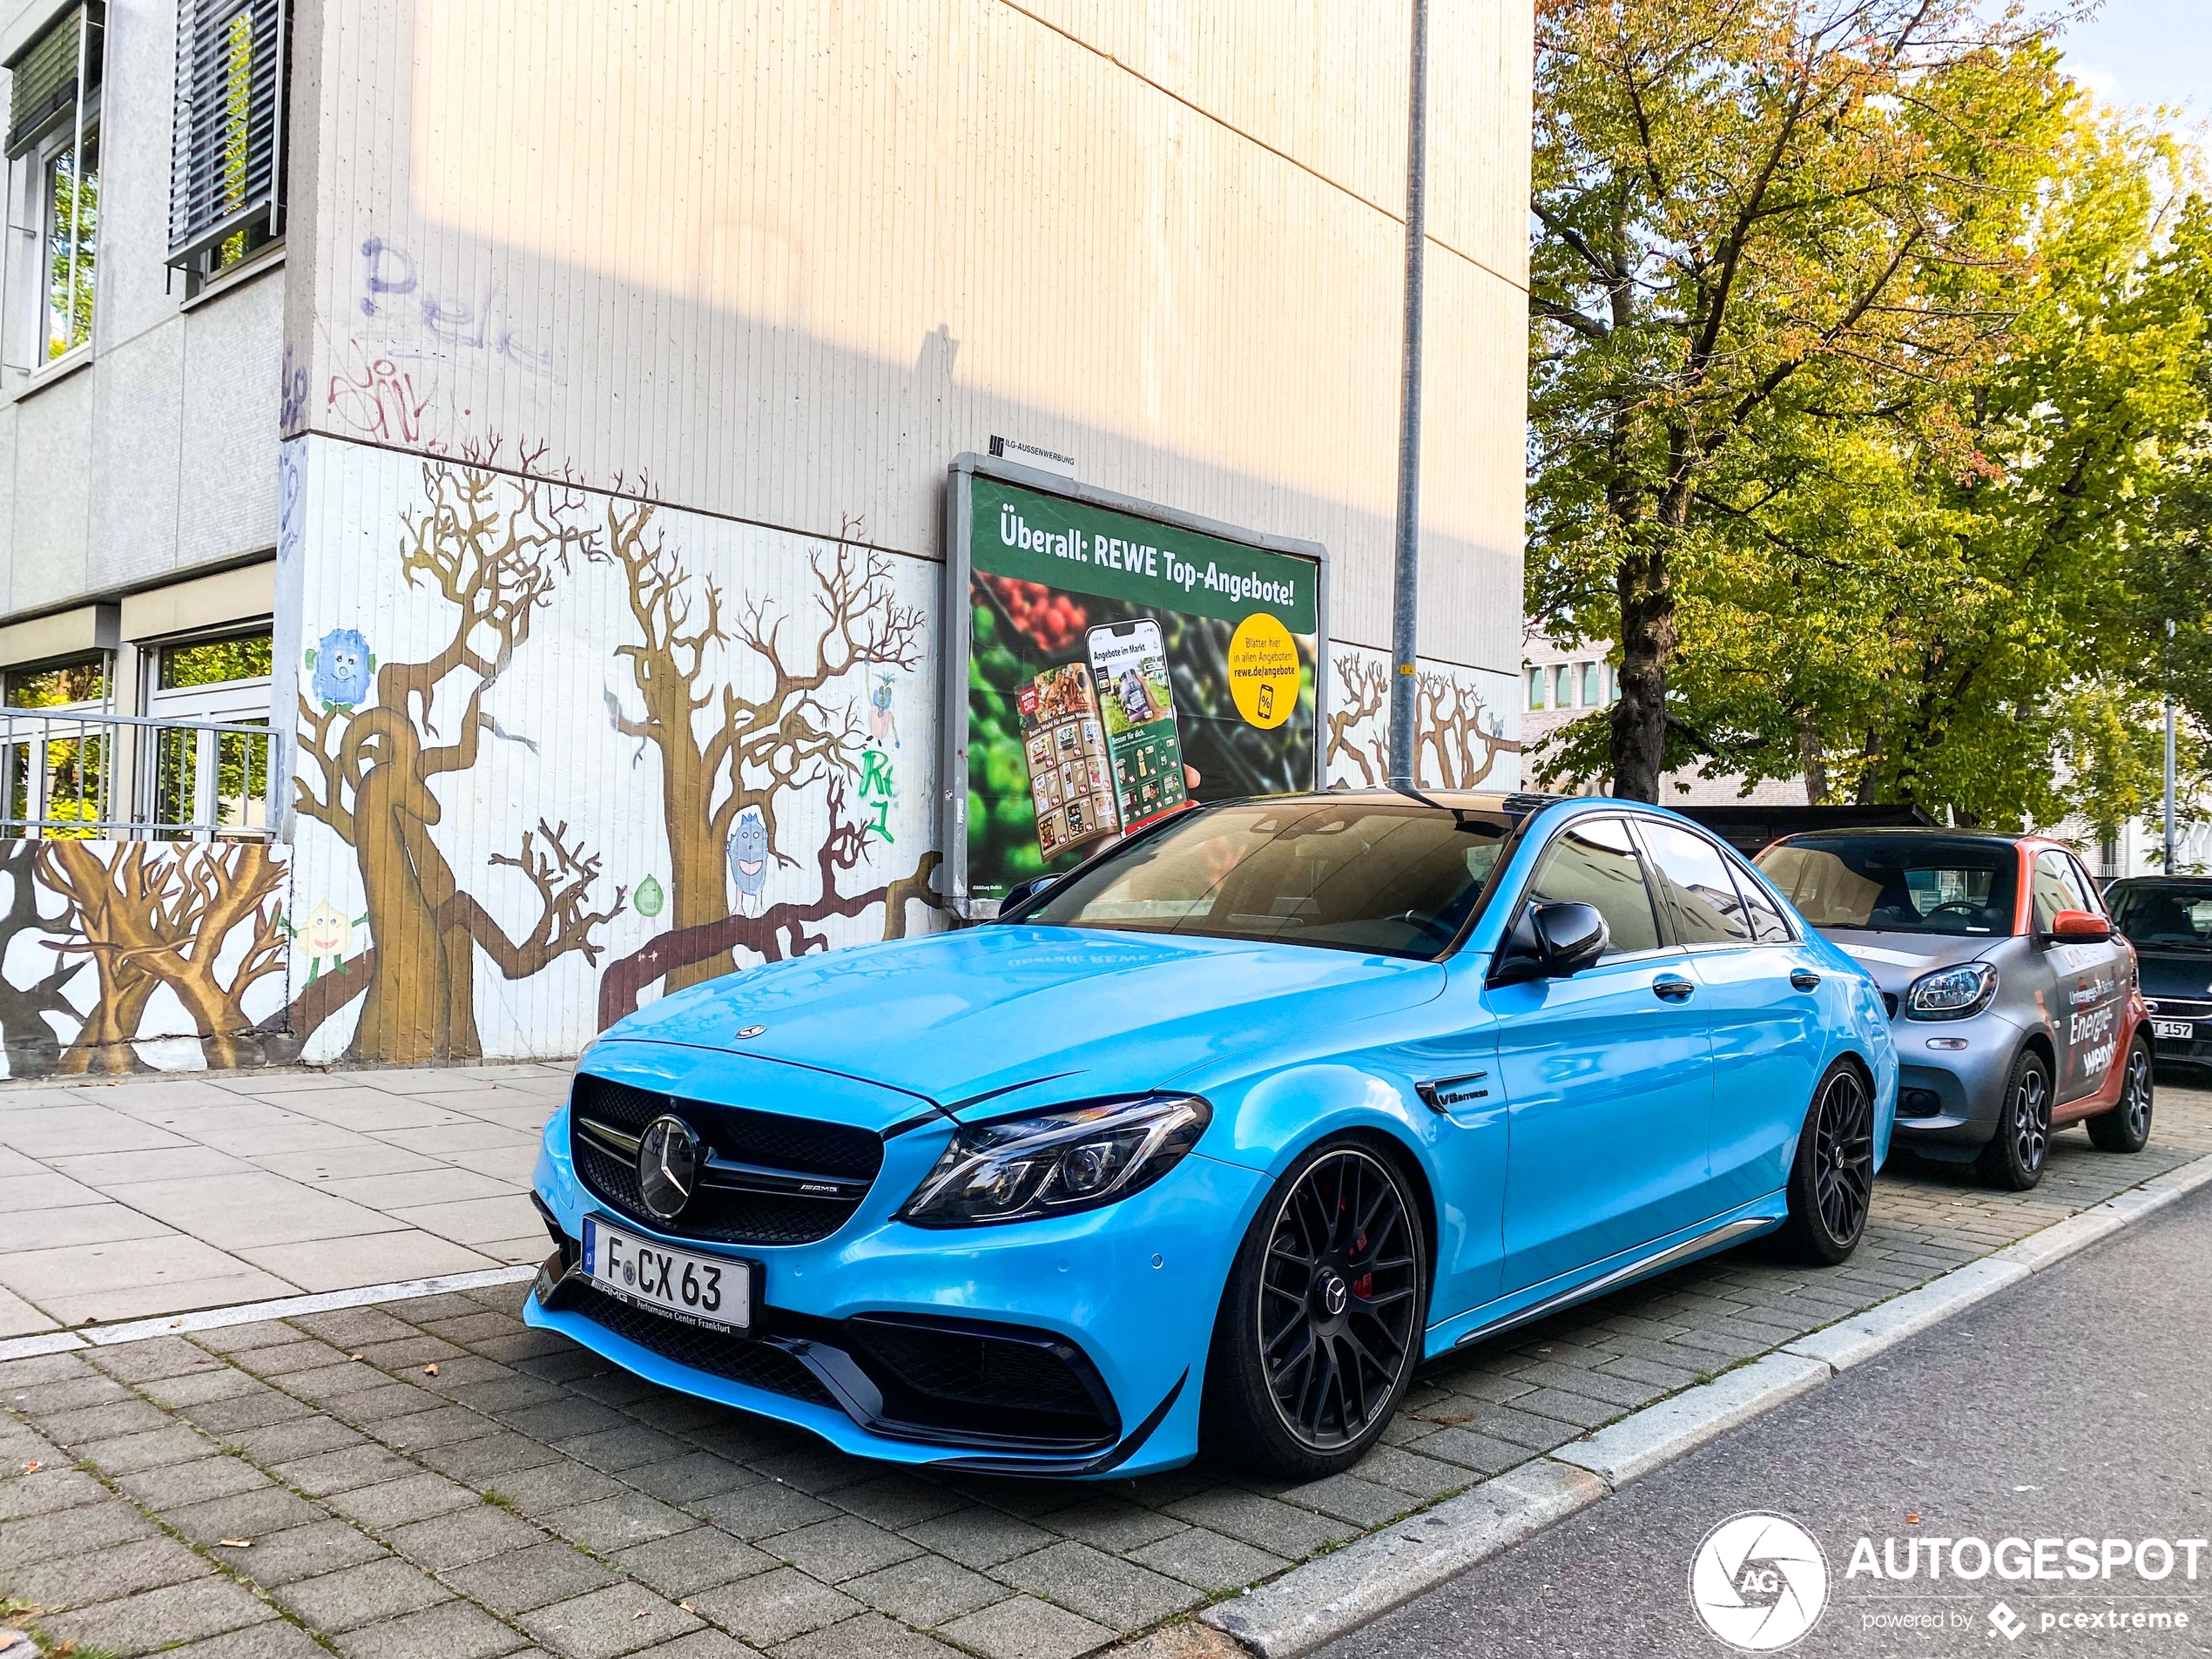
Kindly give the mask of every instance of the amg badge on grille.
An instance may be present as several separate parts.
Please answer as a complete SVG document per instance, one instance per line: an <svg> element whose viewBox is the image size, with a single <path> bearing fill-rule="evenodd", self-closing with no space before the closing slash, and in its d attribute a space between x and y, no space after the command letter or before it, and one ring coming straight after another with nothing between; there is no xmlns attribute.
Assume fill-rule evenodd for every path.
<svg viewBox="0 0 2212 1659"><path fill-rule="evenodd" d="M637 1167L643 1204L661 1220L671 1220L680 1214L694 1191L703 1158L699 1137L684 1120L671 1115L658 1117L647 1126L639 1140Z"/></svg>

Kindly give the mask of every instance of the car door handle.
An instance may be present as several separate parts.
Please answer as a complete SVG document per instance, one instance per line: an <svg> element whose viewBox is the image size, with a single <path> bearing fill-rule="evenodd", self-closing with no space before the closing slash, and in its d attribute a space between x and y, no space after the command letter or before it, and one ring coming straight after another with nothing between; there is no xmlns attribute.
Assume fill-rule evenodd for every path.
<svg viewBox="0 0 2212 1659"><path fill-rule="evenodd" d="M1676 974L1662 974L1655 979L1651 988L1655 995L1663 1000L1677 1002L1688 1000L1693 994L1696 987L1690 980Z"/></svg>
<svg viewBox="0 0 2212 1659"><path fill-rule="evenodd" d="M1799 968L1791 970L1789 978L1793 988L1804 992L1811 992L1820 983L1820 975L1808 968Z"/></svg>

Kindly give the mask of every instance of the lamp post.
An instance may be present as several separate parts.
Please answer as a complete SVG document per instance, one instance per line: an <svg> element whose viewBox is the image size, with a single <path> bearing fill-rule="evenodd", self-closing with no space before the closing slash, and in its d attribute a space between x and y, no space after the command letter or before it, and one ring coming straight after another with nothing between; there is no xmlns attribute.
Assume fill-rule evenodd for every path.
<svg viewBox="0 0 2212 1659"><path fill-rule="evenodd" d="M1388 779L1394 788L1414 788L1418 630L1419 518L1425 242L1426 108L1427 85L1427 0L1412 0L1405 295L1400 432L1396 526Z"/></svg>
<svg viewBox="0 0 2212 1659"><path fill-rule="evenodd" d="M2176 625L2170 617L2166 621L2167 652L2166 670L2167 694L2164 707L2163 813L2163 867L2165 873L2172 876L2175 868L2175 711L2172 696L2170 656Z"/></svg>

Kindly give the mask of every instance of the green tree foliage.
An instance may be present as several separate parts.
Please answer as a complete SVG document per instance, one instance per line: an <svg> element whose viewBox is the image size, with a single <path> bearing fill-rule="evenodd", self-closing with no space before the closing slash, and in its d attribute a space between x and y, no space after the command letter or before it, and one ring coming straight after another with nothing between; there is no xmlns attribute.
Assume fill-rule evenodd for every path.
<svg viewBox="0 0 2212 1659"><path fill-rule="evenodd" d="M2139 794L2145 641L2128 570L2159 513L2178 444L2203 418L2203 213L2174 202L2175 158L2161 138L2098 115L2066 78L2048 43L1965 3L1768 0L1555 0L1540 12L1529 612L1554 635L1620 640L1622 699L1568 728L1539 762L1554 776L1610 779L1617 792L1656 799L1662 771L1691 765L1757 779L1804 774L1815 798L1906 800L1989 823L2053 819L2076 798L2109 806Z"/></svg>

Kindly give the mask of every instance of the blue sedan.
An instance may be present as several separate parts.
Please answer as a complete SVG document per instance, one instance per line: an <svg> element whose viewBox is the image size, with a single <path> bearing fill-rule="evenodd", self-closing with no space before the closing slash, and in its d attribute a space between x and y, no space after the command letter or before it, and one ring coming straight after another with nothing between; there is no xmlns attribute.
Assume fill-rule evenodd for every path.
<svg viewBox="0 0 2212 1659"><path fill-rule="evenodd" d="M1890 1137L1898 1069L1875 986L1730 850L1679 817L1630 803L1521 796L1338 792L1205 806L1147 828L1015 904L993 925L773 964L676 994L614 1026L580 1061L570 1100L546 1127L534 1186L554 1242L526 1314L653 1382L808 1428L853 1453L944 1470L1086 1476L1165 1469L1208 1451L1274 1474L1314 1477L1349 1467L1383 1433L1420 1363L1754 1235L1778 1231L1800 1258L1834 1264L1855 1248Z"/></svg>

